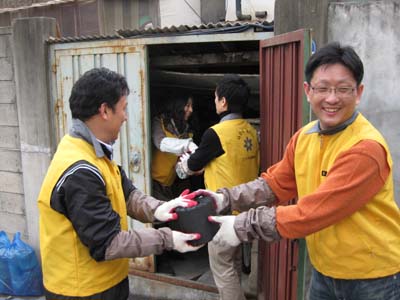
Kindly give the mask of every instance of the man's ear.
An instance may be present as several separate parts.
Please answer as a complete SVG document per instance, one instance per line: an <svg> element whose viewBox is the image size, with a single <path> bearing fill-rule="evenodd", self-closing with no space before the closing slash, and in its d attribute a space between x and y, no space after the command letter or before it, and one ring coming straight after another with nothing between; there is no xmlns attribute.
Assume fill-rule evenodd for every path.
<svg viewBox="0 0 400 300"><path fill-rule="evenodd" d="M361 97L363 93L364 89L364 84L360 83L357 87L356 90L357 94L356 99L356 105L359 105L360 101L361 101Z"/></svg>
<svg viewBox="0 0 400 300"><path fill-rule="evenodd" d="M108 117L108 105L106 103L102 103L98 110L99 112L100 117L103 119L107 119Z"/></svg>
<svg viewBox="0 0 400 300"><path fill-rule="evenodd" d="M222 106L227 108L228 107L228 103L225 97L221 97L220 100L220 101L222 105Z"/></svg>
<svg viewBox="0 0 400 300"><path fill-rule="evenodd" d="M310 97L309 99L310 91L311 91L310 84L307 83L309 82L304 81L303 84L303 88L305 93L307 97L307 101L310 102Z"/></svg>

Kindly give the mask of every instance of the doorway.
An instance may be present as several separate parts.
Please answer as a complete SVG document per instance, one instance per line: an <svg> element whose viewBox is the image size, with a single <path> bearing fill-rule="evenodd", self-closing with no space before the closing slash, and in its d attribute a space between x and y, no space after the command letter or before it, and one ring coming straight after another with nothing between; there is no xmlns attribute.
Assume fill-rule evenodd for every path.
<svg viewBox="0 0 400 300"><path fill-rule="evenodd" d="M148 45L150 114L152 118L157 115L166 95L174 94L190 95L193 100L193 112L190 122L193 132L193 140L198 145L205 130L220 121L215 111L214 96L216 85L223 76L228 73L239 74L249 86L251 91L250 98L244 116L259 132L260 120L259 79L259 40L247 41L167 44L157 45ZM182 254L172 251L156 257L156 272L158 273L194 281L209 285L215 285L209 268L207 246L196 252ZM256 293L258 245L252 248L246 244L243 249L243 269L244 286L251 293ZM191 191L204 187L203 175L191 177L190 181Z"/></svg>

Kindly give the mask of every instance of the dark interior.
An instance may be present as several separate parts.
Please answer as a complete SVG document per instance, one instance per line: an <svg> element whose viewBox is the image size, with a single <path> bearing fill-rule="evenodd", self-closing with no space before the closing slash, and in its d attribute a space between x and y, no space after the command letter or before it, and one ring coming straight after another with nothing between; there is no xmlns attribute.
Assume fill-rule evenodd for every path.
<svg viewBox="0 0 400 300"><path fill-rule="evenodd" d="M239 41L235 42L217 42L197 43L148 45L150 87L150 106L153 117L155 115L164 95L171 90L180 90L194 97L192 121L196 121L194 131L194 141L198 144L204 131L209 127L218 122L218 117L215 112L214 95L216 84L225 73L237 73L250 85L251 95L244 117L258 129L259 125L259 41ZM204 247L197 252L182 254L172 251L156 257L156 272L214 285L209 269L207 247ZM203 176L197 176L192 179L192 189L203 187ZM249 271L249 257L245 257L244 271Z"/></svg>

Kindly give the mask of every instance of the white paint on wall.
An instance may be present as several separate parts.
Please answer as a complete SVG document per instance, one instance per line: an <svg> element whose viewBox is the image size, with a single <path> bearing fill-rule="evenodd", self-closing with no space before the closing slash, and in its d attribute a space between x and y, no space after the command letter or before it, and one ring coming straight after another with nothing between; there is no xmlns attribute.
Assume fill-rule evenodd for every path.
<svg viewBox="0 0 400 300"><path fill-rule="evenodd" d="M167 27L183 25L201 25L201 6L200 0L160 0L160 22L162 28Z"/></svg>
<svg viewBox="0 0 400 300"><path fill-rule="evenodd" d="M40 153L49 154L49 156L52 154L51 149L47 147L45 147L34 145L30 145L25 143L21 143L21 152L28 153Z"/></svg>
<svg viewBox="0 0 400 300"><path fill-rule="evenodd" d="M241 0L242 8L242 15L251 15L252 19L256 21L255 12L260 11L267 11L267 21L270 22L274 20L274 12L275 0ZM226 13L225 17L226 21L233 21L237 20L236 11L236 0L225 0Z"/></svg>

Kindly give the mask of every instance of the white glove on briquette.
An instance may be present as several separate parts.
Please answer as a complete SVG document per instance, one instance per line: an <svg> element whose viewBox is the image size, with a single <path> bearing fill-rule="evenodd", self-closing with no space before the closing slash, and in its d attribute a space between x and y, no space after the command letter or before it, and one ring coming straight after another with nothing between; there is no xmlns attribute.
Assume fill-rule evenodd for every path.
<svg viewBox="0 0 400 300"><path fill-rule="evenodd" d="M198 233L194 233L190 234L184 233L177 231L172 231L173 245L173 249L177 251L182 253L191 251L195 251L204 246L204 243L203 245L195 246L188 244L188 241L196 240L201 238L201 235Z"/></svg>
<svg viewBox="0 0 400 300"><path fill-rule="evenodd" d="M234 228L235 216L209 216L208 219L212 222L220 223L221 225L220 229L214 237L212 241L213 242L223 247L230 246L234 247L239 245L241 243L236 233Z"/></svg>
<svg viewBox="0 0 400 300"><path fill-rule="evenodd" d="M192 207L197 205L197 202L189 199L185 199L183 194L182 195L178 197L162 204L158 207L157 208L154 213L154 217L158 220L164 222L168 221L175 220L179 217L178 216L174 211L176 207Z"/></svg>

